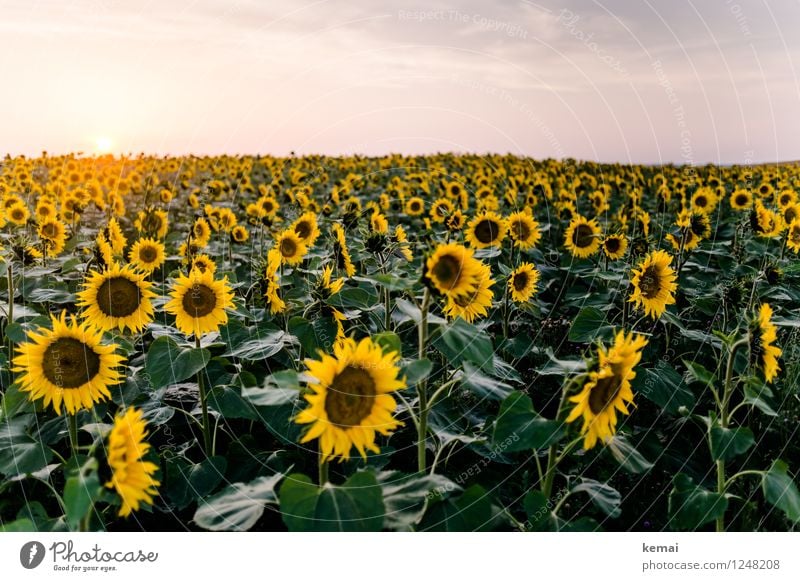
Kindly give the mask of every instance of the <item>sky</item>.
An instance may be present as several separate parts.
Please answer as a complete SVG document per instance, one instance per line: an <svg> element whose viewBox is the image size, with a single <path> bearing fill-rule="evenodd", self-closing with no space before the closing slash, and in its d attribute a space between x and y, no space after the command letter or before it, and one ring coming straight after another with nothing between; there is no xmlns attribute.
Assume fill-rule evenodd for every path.
<svg viewBox="0 0 800 581"><path fill-rule="evenodd" d="M572 158L623 163L757 163L800 159L800 3L796 0L535 0L398 1L394 0L0 0L0 154L86 152L177 154L418 154L441 152L510 153L538 158Z"/></svg>

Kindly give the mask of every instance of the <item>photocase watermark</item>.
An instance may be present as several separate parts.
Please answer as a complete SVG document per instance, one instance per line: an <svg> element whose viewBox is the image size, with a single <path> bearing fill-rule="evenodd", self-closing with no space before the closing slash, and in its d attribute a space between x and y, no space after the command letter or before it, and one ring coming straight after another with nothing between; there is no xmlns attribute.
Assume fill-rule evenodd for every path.
<svg viewBox="0 0 800 581"><path fill-rule="evenodd" d="M619 59L610 54L600 46L600 44L596 41L594 32L587 32L578 26L581 19L580 15L576 14L568 9L563 9L559 12L556 22L560 24L576 39L580 42L602 62L610 68L623 76L629 76L628 72Z"/></svg>
<svg viewBox="0 0 800 581"><path fill-rule="evenodd" d="M688 125L686 117L686 113L674 87L663 69L663 65L659 59L655 59L651 64L656 76L658 84L663 88L667 97L669 103L672 107L673 116L679 130L680 142L679 146L681 157L685 165L684 170L685 177L693 177L696 173L694 166L694 157L692 141L692 133Z"/></svg>
<svg viewBox="0 0 800 581"><path fill-rule="evenodd" d="M430 21L451 22L476 25L482 29L488 31L500 33L512 38L528 39L528 31L519 24L487 17L478 13L467 13L454 9L432 9L430 10L400 10L397 15L398 20L422 22Z"/></svg>
<svg viewBox="0 0 800 581"><path fill-rule="evenodd" d="M20 564L26 569L34 569L40 565L45 558L46 552L44 545L37 541L30 541L23 545L20 551Z"/></svg>
<svg viewBox="0 0 800 581"><path fill-rule="evenodd" d="M39 541L30 541L21 546L19 558L21 566L27 569L34 569L42 565L46 557L50 556L53 570L61 572L101 572L105 573L119 570L118 564L147 563L155 563L159 557L159 553L138 548L133 550L105 550L96 543L87 549L77 548L72 540L64 542L56 541L47 548Z"/></svg>

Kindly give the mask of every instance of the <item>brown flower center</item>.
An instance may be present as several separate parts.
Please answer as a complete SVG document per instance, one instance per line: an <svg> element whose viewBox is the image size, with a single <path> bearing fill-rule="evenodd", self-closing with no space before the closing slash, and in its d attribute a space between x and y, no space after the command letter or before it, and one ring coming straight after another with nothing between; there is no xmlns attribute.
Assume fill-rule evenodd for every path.
<svg viewBox="0 0 800 581"><path fill-rule="evenodd" d="M305 240L310 236L311 232L311 226L308 221L304 220L299 222L295 226L294 231L301 239Z"/></svg>
<svg viewBox="0 0 800 581"><path fill-rule="evenodd" d="M134 282L124 277L115 277L106 280L101 284L98 290L96 299L99 310L104 314L111 317L126 317L134 313L139 307L141 303L141 299L139 286Z"/></svg>
<svg viewBox="0 0 800 581"><path fill-rule="evenodd" d="M477 223L474 229L474 234L478 241L484 244L489 244L496 240L500 233L498 224L492 220L488 219L484 219Z"/></svg>
<svg viewBox="0 0 800 581"><path fill-rule="evenodd" d="M510 230L515 239L519 241L527 241L531 235L531 230L529 226L523 219L518 219L512 222Z"/></svg>
<svg viewBox="0 0 800 581"><path fill-rule="evenodd" d="M589 406L592 412L597 415L603 412L607 407L613 403L619 392L622 384L621 378L616 375L612 375L597 380L589 395Z"/></svg>
<svg viewBox="0 0 800 581"><path fill-rule="evenodd" d="M154 262L157 258L157 251L154 247L150 246L142 246L139 251L139 257L141 261L147 264Z"/></svg>
<svg viewBox="0 0 800 581"><path fill-rule="evenodd" d="M295 256L297 252L297 245L292 239L288 238L284 238L280 244L280 251L282 256L287 258L291 258Z"/></svg>
<svg viewBox="0 0 800 581"><path fill-rule="evenodd" d="M216 292L205 284L195 284L184 294L182 302L183 309L186 313L195 318L201 318L213 312L217 304Z"/></svg>
<svg viewBox="0 0 800 581"><path fill-rule="evenodd" d="M66 389L78 388L94 378L100 371L100 356L93 349L77 339L71 338L59 338L48 346L44 353L42 364L43 373L47 380L54 385Z"/></svg>
<svg viewBox="0 0 800 581"><path fill-rule="evenodd" d="M433 277L443 286L451 289L458 285L457 284L461 270L461 261L450 255L444 255L437 261L432 270Z"/></svg>
<svg viewBox="0 0 800 581"><path fill-rule="evenodd" d="M613 254L617 253L619 251L621 243L618 238L608 238L605 242L605 247L608 253Z"/></svg>
<svg viewBox="0 0 800 581"><path fill-rule="evenodd" d="M646 268L639 278L639 287L642 295L647 299L651 299L656 297L661 289L661 280L658 268L652 264Z"/></svg>
<svg viewBox="0 0 800 581"><path fill-rule="evenodd" d="M345 428L359 425L371 412L376 394L376 386L372 377L366 370L348 365L342 372L338 374L329 387L325 399L325 410L329 420L332 424Z"/></svg>
<svg viewBox="0 0 800 581"><path fill-rule="evenodd" d="M578 248L584 248L588 247L592 244L594 237L594 231L588 224L578 224L574 231L572 239L574 245Z"/></svg>

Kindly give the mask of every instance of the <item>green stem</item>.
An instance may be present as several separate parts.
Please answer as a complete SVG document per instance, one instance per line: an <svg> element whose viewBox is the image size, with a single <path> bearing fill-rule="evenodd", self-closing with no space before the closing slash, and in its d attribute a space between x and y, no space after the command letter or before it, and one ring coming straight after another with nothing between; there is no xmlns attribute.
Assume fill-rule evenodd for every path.
<svg viewBox="0 0 800 581"><path fill-rule="evenodd" d="M329 476L328 466L328 462L324 460L320 450L318 457L318 483L321 488L328 482Z"/></svg>
<svg viewBox="0 0 800 581"><path fill-rule="evenodd" d="M8 299L7 317L6 324L6 333L9 326L13 323L14 300L13 268L10 256L7 265L7 275ZM8 336L8 366L9 374L11 374L13 355L13 340Z"/></svg>
<svg viewBox="0 0 800 581"><path fill-rule="evenodd" d="M417 384L419 407L418 440L417 442L418 470L421 474L426 472L426 447L429 406L427 399L427 379L424 379ZM425 288L421 308L420 322L418 328L418 341L419 345L418 358L424 359L427 351L428 331L428 311L431 299L429 288Z"/></svg>
<svg viewBox="0 0 800 581"><path fill-rule="evenodd" d="M728 428L730 417L728 409L733 390L733 371L736 353L742 347L746 346L749 342L749 337L745 336L734 343L731 347L728 356L723 391L722 401L719 410L720 425L724 429ZM725 474L726 466L724 459L718 459L716 462L717 478L717 494L724 495L727 487ZM722 532L725 530L725 518L723 513L716 520L716 532Z"/></svg>
<svg viewBox="0 0 800 581"><path fill-rule="evenodd" d="M755 470L745 470L735 474L729 478L724 484L726 489L738 478L743 476L752 475L757 475L763 477L764 473L763 471Z"/></svg>
<svg viewBox="0 0 800 581"><path fill-rule="evenodd" d="M548 501L551 495L557 466L560 459L558 456L558 445L554 444L549 447L547 464L545 472L545 477L540 489L545 497ZM575 380L567 382L563 386L557 411L555 418L558 422L563 412L564 405L566 401L566 395L569 388Z"/></svg>
<svg viewBox="0 0 800 581"><path fill-rule="evenodd" d="M202 414L202 421L204 449L208 457L213 456L211 429L209 418L207 399L207 395L203 375L203 369L198 372L197 377ZM200 336L195 336L195 343L197 351L201 349L200 342Z"/></svg>
<svg viewBox="0 0 800 581"><path fill-rule="evenodd" d="M78 433L77 416L74 414L69 414L68 412L67 417L68 429L71 451L73 459L77 456L78 442Z"/></svg>

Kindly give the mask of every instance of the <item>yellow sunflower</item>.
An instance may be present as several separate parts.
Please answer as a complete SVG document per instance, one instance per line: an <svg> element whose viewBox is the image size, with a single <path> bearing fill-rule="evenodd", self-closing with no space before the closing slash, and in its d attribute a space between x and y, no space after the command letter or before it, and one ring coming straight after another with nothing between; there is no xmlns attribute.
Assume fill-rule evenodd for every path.
<svg viewBox="0 0 800 581"><path fill-rule="evenodd" d="M432 205L429 212L430 218L435 222L440 223L444 223L447 218L452 214L455 209L454 205L448 198L439 198Z"/></svg>
<svg viewBox="0 0 800 581"><path fill-rule="evenodd" d="M575 214L570 223L565 233L565 246L576 258L588 258L597 252L601 245L601 230L595 219L589 220L582 216Z"/></svg>
<svg viewBox="0 0 800 581"><path fill-rule="evenodd" d="M533 264L525 262L512 271L508 280L508 286L513 301L521 303L528 302L533 295L537 292L537 286L540 276L540 274Z"/></svg>
<svg viewBox="0 0 800 581"><path fill-rule="evenodd" d="M786 244L788 248L792 250L796 255L800 250L800 217L794 219L788 227Z"/></svg>
<svg viewBox="0 0 800 581"><path fill-rule="evenodd" d="M739 212L748 210L752 205L753 197L750 191L745 189L737 189L730 195L730 205L732 209Z"/></svg>
<svg viewBox="0 0 800 581"><path fill-rule="evenodd" d="M415 196L408 199L405 205L405 212L410 216L419 216L424 212L425 208L424 200L421 197Z"/></svg>
<svg viewBox="0 0 800 581"><path fill-rule="evenodd" d="M399 377L398 353L384 353L380 345L367 338L357 343L352 339L345 339L334 345L334 355L321 354L321 360L306 359L309 393L303 397L311 405L296 416L295 423L311 425L300 442L305 443L318 438L322 462L335 457L348 460L353 447L365 458L367 449L379 454L380 450L375 442L376 434L388 435L402 423L392 417L397 403L391 393L406 387L405 381Z"/></svg>
<svg viewBox="0 0 800 581"><path fill-rule="evenodd" d="M751 221L753 228L757 235L767 238L773 238L779 235L783 229L783 221L779 213L767 208L759 202L756 203L755 211L751 216Z"/></svg>
<svg viewBox="0 0 800 581"><path fill-rule="evenodd" d="M504 219L494 212L489 211L474 217L467 225L466 239L472 247L479 249L501 244L505 236L507 227Z"/></svg>
<svg viewBox="0 0 800 581"><path fill-rule="evenodd" d="M60 318L51 316L53 330L41 329L27 332L28 341L19 346L13 362L20 386L20 391L28 392L31 400L43 399L43 406L51 405L55 412L61 416L62 406L68 414L74 414L81 409L91 409L96 403L110 398L109 386L119 383L123 376L118 368L124 361L123 357L116 354L116 344L103 345L101 332L85 322L79 324L73 315L66 321L66 311L62 311Z"/></svg>
<svg viewBox="0 0 800 581"><path fill-rule="evenodd" d="M476 288L473 292L462 294L450 294L447 299L447 302L443 310L446 316L452 319L459 317L463 319L467 322L471 323L477 318L486 316L492 304L493 297L493 293L489 288L495 283L491 278L491 272L489 267L479 262L480 272Z"/></svg>
<svg viewBox="0 0 800 581"><path fill-rule="evenodd" d="M130 250L128 255L130 263L135 267L147 273L151 273L162 265L165 260L165 252L164 245L160 242L151 238L139 238L133 245Z"/></svg>
<svg viewBox="0 0 800 581"><path fill-rule="evenodd" d="M514 240L515 245L523 250L527 250L535 246L541 238L541 234L538 222L527 212L523 211L519 211L509 215L506 221L510 237Z"/></svg>
<svg viewBox="0 0 800 581"><path fill-rule="evenodd" d="M431 256L426 260L426 276L437 290L446 295L468 295L475 292L479 284L482 272L480 261L474 258L472 250L454 242L446 245L439 245Z"/></svg>
<svg viewBox="0 0 800 581"><path fill-rule="evenodd" d="M630 382L637 374L632 370L641 360L641 351L648 342L643 336L631 334L626 336L623 330L616 335L614 344L608 351L603 345L598 348L598 369L589 373L587 380L578 394L569 398L575 406L565 421L569 423L582 418L581 433L584 437L584 448L588 450L594 447L598 441L605 443L616 433L617 419L617 411L625 415L629 415L628 404L632 404L633 398Z"/></svg>
<svg viewBox="0 0 800 581"><path fill-rule="evenodd" d="M204 273L208 272L213 275L217 270L217 266L213 259L212 259L206 254L198 254L191 259L191 265L189 269L190 271L196 269Z"/></svg>
<svg viewBox="0 0 800 581"><path fill-rule="evenodd" d="M276 314L281 313L286 309L286 304L279 295L280 287L280 282L278 272L280 265L280 254L278 250L273 248L268 253L264 282L264 297L271 314ZM344 279L339 279L342 283Z"/></svg>
<svg viewBox="0 0 800 581"><path fill-rule="evenodd" d="M125 518L133 511L139 510L141 503L152 505L154 496L158 494L156 488L161 483L153 478L158 469L157 465L143 459L150 449L150 444L145 441L147 434L146 423L142 418L142 412L129 407L126 413L116 415L113 427L109 433L106 454L107 463L111 473L111 478L104 486L115 491L122 501L118 515Z"/></svg>
<svg viewBox="0 0 800 581"><path fill-rule="evenodd" d="M317 221L316 216L313 212L305 212L292 223L292 228L302 241L309 247L313 246L320 233Z"/></svg>
<svg viewBox="0 0 800 581"><path fill-rule="evenodd" d="M231 237L234 242L238 243L242 243L246 242L249 238L249 232L245 227L241 225L237 225L232 229L231 233Z"/></svg>
<svg viewBox="0 0 800 581"><path fill-rule="evenodd" d="M611 234L604 239L602 245L604 254L610 259L615 260L622 258L626 253L628 245L628 240L624 235L618 234Z"/></svg>
<svg viewBox="0 0 800 581"><path fill-rule="evenodd" d="M233 305L233 294L228 285L227 278L216 280L208 269L204 273L198 269L192 269L188 277L182 273L174 284L170 294L171 298L164 307L166 311L176 316L176 326L183 333L199 337L207 333L217 331L221 325L226 324L228 319L226 310Z"/></svg>
<svg viewBox="0 0 800 581"><path fill-rule="evenodd" d="M204 247L209 243L211 235L211 226L205 218L199 216L192 226L192 243L200 248Z"/></svg>
<svg viewBox="0 0 800 581"><path fill-rule="evenodd" d="M332 229L334 236L334 241L333 254L337 264L338 269L344 271L347 277L355 276L355 269L346 242L346 237L344 229L340 224L334 222Z"/></svg>
<svg viewBox="0 0 800 581"><path fill-rule="evenodd" d="M127 327L131 332L137 333L143 330L153 319L154 311L151 301L156 295L149 289L153 284L146 280L144 274L136 272L130 265L121 266L115 263L103 271L93 271L84 283L82 291L78 293L77 305L83 308L82 316L90 323L105 331L116 329L123 330Z"/></svg>
<svg viewBox="0 0 800 581"><path fill-rule="evenodd" d="M665 312L667 305L675 303L674 293L677 288L677 276L670 266L673 259L668 253L662 250L657 250L650 253L639 263L639 268L632 271L631 283L634 290L628 301L634 302L637 307L642 307L647 315L655 319L659 317Z"/></svg>
<svg viewBox="0 0 800 581"><path fill-rule="evenodd" d="M5 212L6 218L12 223L18 226L24 226L27 222L30 216L30 213L28 209L22 202L16 203L7 208Z"/></svg>
<svg viewBox="0 0 800 581"><path fill-rule="evenodd" d="M280 252L282 263L290 265L297 265L301 263L307 251L307 247L297 233L293 229L288 229L278 234L275 240L275 246Z"/></svg>
<svg viewBox="0 0 800 581"><path fill-rule="evenodd" d="M773 312L770 304L762 303L759 309L757 319L754 324L754 328L751 332L750 350L752 363L763 373L764 378L767 383L772 383L780 370L778 359L782 354L782 350L774 344L777 339L777 328L771 320Z"/></svg>
<svg viewBox="0 0 800 581"><path fill-rule="evenodd" d="M372 213L370 221L370 228L372 232L382 234L387 234L389 227L388 222L385 216L381 213L376 211Z"/></svg>

